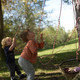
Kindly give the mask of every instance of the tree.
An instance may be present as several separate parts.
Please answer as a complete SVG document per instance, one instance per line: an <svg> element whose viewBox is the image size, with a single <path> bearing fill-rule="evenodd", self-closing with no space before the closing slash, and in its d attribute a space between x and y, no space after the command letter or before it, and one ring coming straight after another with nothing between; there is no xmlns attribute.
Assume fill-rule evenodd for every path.
<svg viewBox="0 0 80 80"><path fill-rule="evenodd" d="M58 33L57 32L57 36L55 39L57 29L55 27L51 26L48 27L43 29L45 30L42 31L43 35L44 34L45 48L52 48L55 40L56 39L56 41L55 46L56 46L62 43L66 42L67 38L68 38L68 34L66 33L64 28L62 27L60 27Z"/></svg>
<svg viewBox="0 0 80 80"><path fill-rule="evenodd" d="M79 51L80 49L80 0L73 0L73 4L75 12L76 24L77 24L76 27L78 33L79 45ZM80 78L80 71L79 74L77 74L75 78L72 80L79 80ZM68 4L69 0L64 0L62 0L65 2L66 1Z"/></svg>
<svg viewBox="0 0 80 80"><path fill-rule="evenodd" d="M3 19L2 7L1 0L0 1L0 58L2 58L2 55L3 51L1 47L1 40L3 39L4 33L3 35L4 30Z"/></svg>
<svg viewBox="0 0 80 80"><path fill-rule="evenodd" d="M76 26L78 34L79 42L79 49L80 47L80 0L74 0L74 5L76 16L75 14L76 19L76 23L77 25Z"/></svg>
<svg viewBox="0 0 80 80"><path fill-rule="evenodd" d="M14 34L17 32L15 31L19 29L19 25L23 26L22 28L21 26L19 31L23 29L23 30L28 28L32 30L33 31L36 27L36 30L39 25L41 18L41 14L44 14L43 9L43 0L15 0L17 1L13 0L14 1L10 0L5 1L7 0L5 0L1 3L3 3L3 7L4 15L6 13L7 14L7 18L5 16L4 17L5 22L6 20L7 19L7 23L9 22L9 26L12 31L14 30ZM11 21L12 23L10 26ZM43 23L43 20L42 21Z"/></svg>
<svg viewBox="0 0 80 80"><path fill-rule="evenodd" d="M43 9L43 0L0 0L1 1L2 1L0 4L0 8L1 6L0 11L0 43L3 37L3 28L4 28L4 37L9 36L13 37L18 30L18 34L19 33L23 30L28 28L31 29L31 30L36 32L37 35L38 29L37 31L40 21L43 22L44 18L42 21L41 19L41 15L44 14ZM3 16L4 14L4 25L3 24ZM0 45L0 51L2 50L1 47L1 42ZM18 39L20 43L20 36ZM4 26L5 26L5 28L3 27ZM6 17L5 15L6 13ZM20 25L20 29L19 27ZM3 11L3 14L2 13Z"/></svg>

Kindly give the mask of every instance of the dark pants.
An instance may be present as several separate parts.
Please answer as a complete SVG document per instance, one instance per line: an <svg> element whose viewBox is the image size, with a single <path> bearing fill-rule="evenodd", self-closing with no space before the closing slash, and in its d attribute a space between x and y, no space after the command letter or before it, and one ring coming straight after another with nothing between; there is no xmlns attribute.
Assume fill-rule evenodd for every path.
<svg viewBox="0 0 80 80"><path fill-rule="evenodd" d="M15 70L19 76L21 74L20 70L16 64L14 63L10 63L8 64L7 65L10 72L10 76L13 77L15 77Z"/></svg>

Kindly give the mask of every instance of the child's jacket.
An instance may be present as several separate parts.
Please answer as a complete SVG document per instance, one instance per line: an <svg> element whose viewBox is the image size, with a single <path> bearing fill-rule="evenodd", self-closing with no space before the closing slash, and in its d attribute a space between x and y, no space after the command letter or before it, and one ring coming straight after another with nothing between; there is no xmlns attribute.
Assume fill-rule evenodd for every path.
<svg viewBox="0 0 80 80"><path fill-rule="evenodd" d="M40 47L40 49L44 47L44 42L39 43L32 40L31 41L30 39L24 48L21 54L21 57L29 61L34 64L35 62L36 64L37 55L37 51Z"/></svg>
<svg viewBox="0 0 80 80"><path fill-rule="evenodd" d="M15 62L14 52L14 48L12 51L9 51L9 47L11 46L5 46L4 50L6 58L6 62L9 63L7 64Z"/></svg>

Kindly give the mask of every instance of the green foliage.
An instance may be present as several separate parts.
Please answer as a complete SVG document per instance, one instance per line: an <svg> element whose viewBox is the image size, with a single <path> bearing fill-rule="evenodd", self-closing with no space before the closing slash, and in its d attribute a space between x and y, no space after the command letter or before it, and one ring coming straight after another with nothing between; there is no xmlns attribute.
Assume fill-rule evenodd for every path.
<svg viewBox="0 0 80 80"><path fill-rule="evenodd" d="M44 36L45 47L51 47L53 45L54 35L55 31L54 33L54 28L50 27L46 28L41 32L45 35Z"/></svg>
<svg viewBox="0 0 80 80"><path fill-rule="evenodd" d="M4 15L5 30L7 30L4 32L8 31L6 32L10 32L11 35L14 35L17 31L21 32L20 31L28 28L29 29L33 31L35 31L36 28L37 30L37 28L40 24L40 20L42 22L45 20L41 20L41 16L43 12L44 15L43 9L42 11L43 7L43 0L26 0L28 1L24 0L18 0L14 1L10 0L6 1L8 0L3 0L5 1L2 0L3 9ZM7 35L6 33L5 37ZM13 32L15 33L12 33Z"/></svg>
<svg viewBox="0 0 80 80"><path fill-rule="evenodd" d="M39 25L40 25L40 21L42 22L45 20L41 20L41 16L43 12L44 15L43 9L42 11L43 7L43 0L37 0L39 1L35 0L34 1L32 0L26 0L28 1L24 0L15 0L17 1L11 0L4 0L4 1L2 0L2 4L4 19L4 37L8 36L10 37L14 37L15 33L18 32L17 37L18 41L17 39L18 45L17 49L16 47L16 52L19 52L20 53L25 45L25 42L23 46L23 42L21 42L19 35L21 31L27 29L27 28L33 31L37 34Z"/></svg>
<svg viewBox="0 0 80 80"><path fill-rule="evenodd" d="M66 42L67 38L68 38L68 34L65 32L64 28L60 27L58 31L57 38L57 42L58 40L57 44L63 43Z"/></svg>
<svg viewBox="0 0 80 80"><path fill-rule="evenodd" d="M76 29L75 28L71 31L68 31L68 38L69 36L71 41L72 40L78 38L78 34Z"/></svg>
<svg viewBox="0 0 80 80"><path fill-rule="evenodd" d="M57 29L54 27L50 27L52 26L49 27L44 29L42 32L44 34L45 48L52 48L52 47L54 43L54 41L56 41L56 45L58 45L62 43L66 42L66 40L68 37L68 35L62 27L59 28L57 33Z"/></svg>

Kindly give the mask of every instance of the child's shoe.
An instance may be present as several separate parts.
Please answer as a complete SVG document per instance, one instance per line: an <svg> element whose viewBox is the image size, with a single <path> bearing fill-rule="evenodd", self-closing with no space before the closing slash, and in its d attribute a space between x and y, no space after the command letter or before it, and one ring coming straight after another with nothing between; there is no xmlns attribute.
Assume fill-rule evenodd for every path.
<svg viewBox="0 0 80 80"><path fill-rule="evenodd" d="M19 75L20 79L26 78L28 76L26 74L23 74Z"/></svg>

